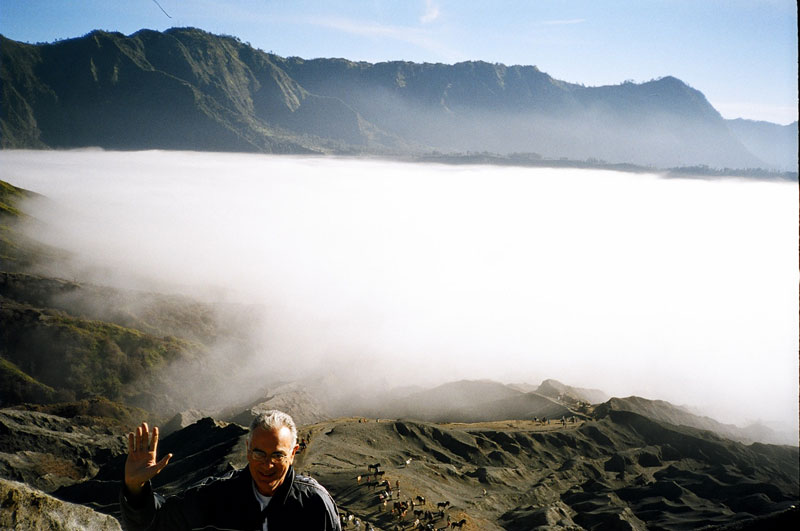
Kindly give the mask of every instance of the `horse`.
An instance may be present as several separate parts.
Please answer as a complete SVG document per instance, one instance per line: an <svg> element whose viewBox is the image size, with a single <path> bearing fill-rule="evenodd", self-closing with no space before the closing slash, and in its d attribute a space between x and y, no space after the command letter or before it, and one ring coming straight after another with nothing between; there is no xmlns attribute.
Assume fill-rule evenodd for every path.
<svg viewBox="0 0 800 531"><path fill-rule="evenodd" d="M437 508L442 509L443 509L447 508L450 504L450 502L449 501L446 501L442 502L438 502L437 504Z"/></svg>
<svg viewBox="0 0 800 531"><path fill-rule="evenodd" d="M376 464L372 464L368 465L368 471L370 471L370 472L374 470L377 474L378 473L381 466L381 464L379 463L374 463Z"/></svg>
<svg viewBox="0 0 800 531"><path fill-rule="evenodd" d="M425 505L426 503L426 501L424 497L419 495L414 499L420 503L420 505Z"/></svg>

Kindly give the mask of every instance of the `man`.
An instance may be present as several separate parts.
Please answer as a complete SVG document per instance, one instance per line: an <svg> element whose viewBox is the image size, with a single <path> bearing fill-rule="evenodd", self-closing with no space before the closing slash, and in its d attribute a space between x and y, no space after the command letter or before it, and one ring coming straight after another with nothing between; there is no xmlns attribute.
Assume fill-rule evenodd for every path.
<svg viewBox="0 0 800 531"><path fill-rule="evenodd" d="M211 478L179 495L165 499L151 490L150 480L166 466L172 456L170 453L157 462L158 428L154 427L151 433L147 424L143 423L135 432L128 434L128 455L125 466L124 483L120 498L122 517L125 528L131 530L160 530L223 529L277 531L288 530L316 531L341 530L336 505L328 492L313 479L295 474L292 464L298 448L296 425L288 414L274 410L260 414L252 421L246 443L248 468L234 471L221 478Z"/></svg>

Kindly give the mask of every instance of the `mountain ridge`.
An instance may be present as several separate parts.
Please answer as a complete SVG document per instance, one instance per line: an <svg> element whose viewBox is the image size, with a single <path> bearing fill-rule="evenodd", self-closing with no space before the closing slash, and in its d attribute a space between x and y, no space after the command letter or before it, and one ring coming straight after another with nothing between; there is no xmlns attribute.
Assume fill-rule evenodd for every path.
<svg viewBox="0 0 800 531"><path fill-rule="evenodd" d="M398 61L372 64L338 59L285 58L253 48L234 37L214 35L194 28L174 28L161 32L143 29L130 35L95 30L84 36L48 44L23 44L0 36L2 99L0 118L2 148L68 148L98 146L107 149L175 149L277 153L402 155L438 152L526 153L538 157L636 164L659 168L702 165L718 168L778 168L781 163L765 162L751 154L701 92L672 76L641 83L588 87L556 80L536 67L472 61L451 64Z"/></svg>

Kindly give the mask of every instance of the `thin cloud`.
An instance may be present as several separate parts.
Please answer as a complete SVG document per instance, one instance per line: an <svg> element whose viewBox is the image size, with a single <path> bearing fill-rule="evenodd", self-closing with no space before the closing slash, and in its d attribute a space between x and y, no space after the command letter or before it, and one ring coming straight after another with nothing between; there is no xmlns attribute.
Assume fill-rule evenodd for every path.
<svg viewBox="0 0 800 531"><path fill-rule="evenodd" d="M430 31L423 29L405 26L392 26L341 18L319 18L308 21L312 24L344 32L353 35L390 39L410 44L429 51L448 60L459 60L460 56L447 48L440 42L433 38Z"/></svg>
<svg viewBox="0 0 800 531"><path fill-rule="evenodd" d="M426 0L426 10L420 20L421 23L426 24L432 22L438 18L440 14L439 6L431 0Z"/></svg>
<svg viewBox="0 0 800 531"><path fill-rule="evenodd" d="M426 32L418 29L406 27L390 26L367 22L340 18L326 18L324 19L315 19L310 21L311 24L337 30L356 35L385 37L412 42L416 41L422 38L427 38Z"/></svg>
<svg viewBox="0 0 800 531"><path fill-rule="evenodd" d="M584 23L586 19L580 18L582 19L573 19L555 20L545 21L540 24L544 25L571 25Z"/></svg>

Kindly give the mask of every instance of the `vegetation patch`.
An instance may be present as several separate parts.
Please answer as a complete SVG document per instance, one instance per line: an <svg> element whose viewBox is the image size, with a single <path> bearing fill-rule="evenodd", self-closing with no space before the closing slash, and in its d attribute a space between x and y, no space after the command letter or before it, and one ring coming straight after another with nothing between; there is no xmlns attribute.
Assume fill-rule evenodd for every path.
<svg viewBox="0 0 800 531"><path fill-rule="evenodd" d="M154 374L172 361L190 356L190 343L173 337L161 338L151 336L140 331L108 323L77 318L61 312L35 308L5 299L2 311L3 329L0 335L3 345L2 356L22 373L45 386L57 390L61 400L83 399L95 396L103 396L113 400L121 400L153 385L140 382L160 381ZM22 401L21 396L7 398Z"/></svg>

